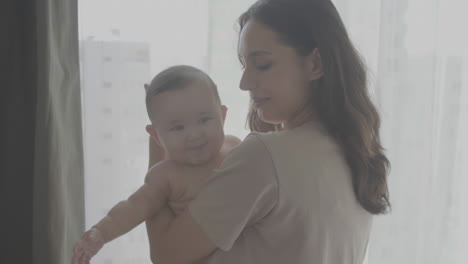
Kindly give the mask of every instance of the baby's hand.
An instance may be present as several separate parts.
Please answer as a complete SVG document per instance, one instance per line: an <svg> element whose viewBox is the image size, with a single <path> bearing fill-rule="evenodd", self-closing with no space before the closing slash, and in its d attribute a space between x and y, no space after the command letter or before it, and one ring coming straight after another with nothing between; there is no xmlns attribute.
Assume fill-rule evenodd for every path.
<svg viewBox="0 0 468 264"><path fill-rule="evenodd" d="M203 176L203 178L196 174L196 168L192 167L188 169L194 173L191 175L184 175L183 171L179 171L172 174L170 180L170 184L171 190L170 195L168 198L168 204L171 209L176 216L184 212L188 207L191 201L194 200L204 185L207 177Z"/></svg>
<svg viewBox="0 0 468 264"><path fill-rule="evenodd" d="M97 254L98 251L102 248L104 244L104 240L100 231L96 228L92 228L84 234L81 240L78 241L75 245L73 251L74 254L72 260L72 264L89 264L92 257Z"/></svg>

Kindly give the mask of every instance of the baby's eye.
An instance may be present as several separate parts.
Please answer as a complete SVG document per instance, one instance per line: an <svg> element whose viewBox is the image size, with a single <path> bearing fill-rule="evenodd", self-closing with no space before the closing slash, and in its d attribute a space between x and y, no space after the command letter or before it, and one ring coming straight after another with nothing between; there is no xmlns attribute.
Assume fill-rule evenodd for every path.
<svg viewBox="0 0 468 264"><path fill-rule="evenodd" d="M200 124L204 124L211 120L213 118L209 117L204 117L200 119L199 122Z"/></svg>
<svg viewBox="0 0 468 264"><path fill-rule="evenodd" d="M185 128L184 127L183 125L177 125L172 127L168 130L173 131L181 131Z"/></svg>
<svg viewBox="0 0 468 264"><path fill-rule="evenodd" d="M269 69L272 65L271 63L267 63L269 64L265 64L257 66L257 69L261 71L265 71Z"/></svg>

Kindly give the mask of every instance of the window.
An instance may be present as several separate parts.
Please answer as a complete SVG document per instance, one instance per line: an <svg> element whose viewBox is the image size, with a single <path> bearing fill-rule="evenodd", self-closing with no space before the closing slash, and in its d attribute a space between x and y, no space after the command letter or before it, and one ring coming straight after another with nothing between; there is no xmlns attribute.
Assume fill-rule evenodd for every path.
<svg viewBox="0 0 468 264"><path fill-rule="evenodd" d="M112 87L112 83L110 82L104 81L103 83L103 87L106 88L111 88Z"/></svg>
<svg viewBox="0 0 468 264"><path fill-rule="evenodd" d="M245 127L245 117L247 113L248 95L237 88L241 72L236 52L237 34L233 26L239 14L251 4L254 0L218 1L199 0L191 1L157 0L114 1L110 0L79 0L80 22L80 42L83 115L84 123L86 228L90 227L106 214L111 207L121 200L125 199L143 183L147 168L148 156L148 136L144 128L149 122L146 112L143 84L151 81L155 74L167 67L178 64L192 65L206 71L218 85L221 98L229 110L225 126L225 132L243 138L249 132ZM127 234L108 244L92 261L97 264L150 263L146 229L141 225Z"/></svg>
<svg viewBox="0 0 468 264"><path fill-rule="evenodd" d="M389 216L376 217L369 246L369 263L389 264L394 263L466 263L468 228L467 186L468 164L468 75L467 34L463 31L468 18L465 14L468 2L457 0L360 0L332 0L336 5L353 40L369 67L369 87L381 114L382 126L382 142L392 163L389 185L393 209ZM144 0L124 1L102 0L78 0L80 13L80 47L82 95L84 127L86 227L93 225L117 202L126 198L142 184L147 168L148 136L144 128L149 122L145 108L143 83L149 83L153 76L167 67L178 64L193 65L206 71L218 85L221 99L229 108L225 128L226 133L243 138L248 132L244 125L247 112L248 94L238 90L241 71L236 53L237 35L233 26L237 18L254 0ZM92 261L97 264L150 263L148 244L144 225L108 244Z"/></svg>

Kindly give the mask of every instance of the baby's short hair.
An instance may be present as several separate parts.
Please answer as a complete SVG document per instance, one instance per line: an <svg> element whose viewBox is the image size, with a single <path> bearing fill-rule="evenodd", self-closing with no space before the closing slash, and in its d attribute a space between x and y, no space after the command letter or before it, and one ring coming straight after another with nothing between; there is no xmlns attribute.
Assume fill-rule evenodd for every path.
<svg viewBox="0 0 468 264"><path fill-rule="evenodd" d="M150 84L146 89L146 106L148 114L152 121L152 118L150 108L150 101L151 97L155 96L161 93L172 90L181 89L185 88L186 86L195 82L200 81L204 82L212 88L216 99L221 103L220 97L218 92L217 87L213 80L206 73L199 69L195 67L186 65L176 65L168 68L162 71L153 78Z"/></svg>

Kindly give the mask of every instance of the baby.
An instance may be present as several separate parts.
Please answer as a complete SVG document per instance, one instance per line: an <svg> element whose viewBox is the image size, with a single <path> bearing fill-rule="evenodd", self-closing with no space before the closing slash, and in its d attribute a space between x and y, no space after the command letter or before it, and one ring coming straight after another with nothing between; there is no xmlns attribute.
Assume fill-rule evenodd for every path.
<svg viewBox="0 0 468 264"><path fill-rule="evenodd" d="M194 67L181 65L169 68L156 75L149 86L145 85L147 111L152 124L147 126L147 130L156 144L164 150L164 161L158 163L148 171L144 184L126 200L115 205L104 218L83 235L82 239L75 244L72 263L89 263L90 259L108 242L126 233L144 221L154 216L167 204L176 215L185 209L189 201L193 200L204 183L210 175L209 171L219 166L228 152L241 142L237 137L224 135L223 127L227 109L220 101L216 85L206 73ZM206 173L191 173L192 177L183 177L177 175L187 175L178 173L170 169L178 167ZM164 166L171 162L172 166Z"/></svg>

